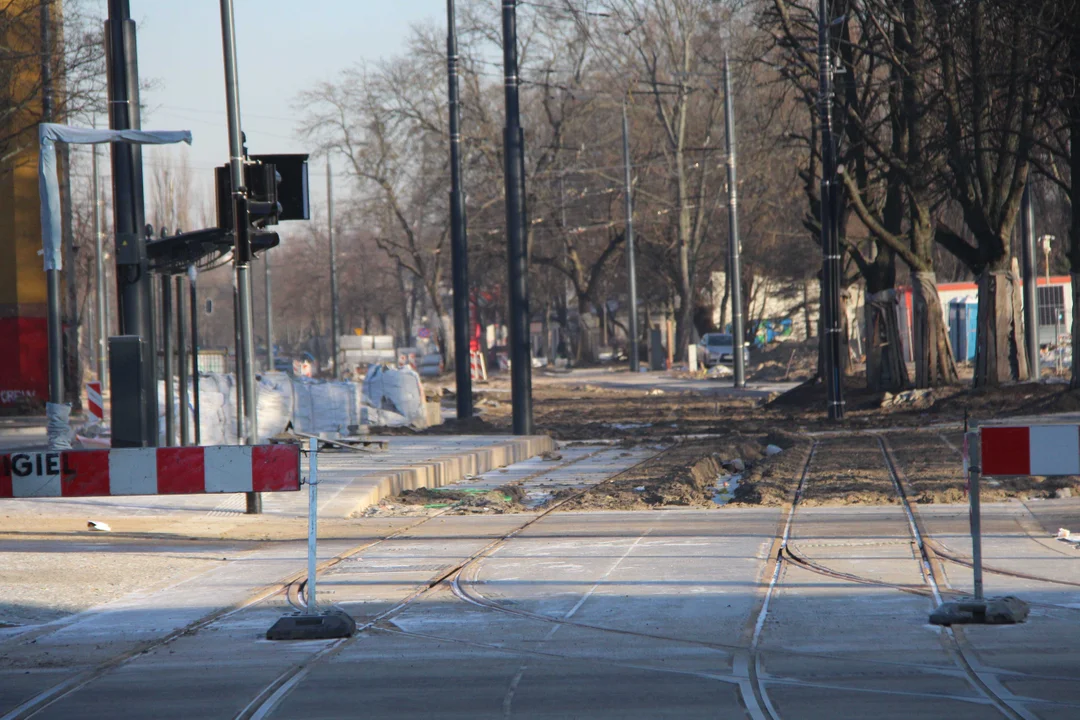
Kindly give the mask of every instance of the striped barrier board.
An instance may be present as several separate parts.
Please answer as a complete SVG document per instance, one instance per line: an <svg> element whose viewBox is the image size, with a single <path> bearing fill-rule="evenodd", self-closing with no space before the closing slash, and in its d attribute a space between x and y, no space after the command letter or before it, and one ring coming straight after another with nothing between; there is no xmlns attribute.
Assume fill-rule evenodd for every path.
<svg viewBox="0 0 1080 720"><path fill-rule="evenodd" d="M86 384L87 407L90 414L99 422L104 422L103 408L102 387L101 382L90 382Z"/></svg>
<svg viewBox="0 0 1080 720"><path fill-rule="evenodd" d="M1034 424L1026 426L980 426L981 476L1049 476L1080 475L1080 424Z"/></svg>
<svg viewBox="0 0 1080 720"><path fill-rule="evenodd" d="M0 498L31 498L300 491L300 448L293 445L281 445L136 448L42 452L18 452L0 455Z"/></svg>

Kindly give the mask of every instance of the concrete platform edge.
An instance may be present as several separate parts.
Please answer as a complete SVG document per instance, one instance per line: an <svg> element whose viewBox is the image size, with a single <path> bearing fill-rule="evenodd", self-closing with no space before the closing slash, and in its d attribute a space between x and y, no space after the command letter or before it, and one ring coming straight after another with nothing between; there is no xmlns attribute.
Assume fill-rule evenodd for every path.
<svg viewBox="0 0 1080 720"><path fill-rule="evenodd" d="M547 435L530 436L511 436L505 441L485 447L447 455L422 464L393 471L381 477L372 485L365 482L362 486L345 488L336 498L321 509L320 516L348 518L387 497L393 496L410 489L439 487L459 481L468 476L481 474L525 460L555 448L555 442Z"/></svg>

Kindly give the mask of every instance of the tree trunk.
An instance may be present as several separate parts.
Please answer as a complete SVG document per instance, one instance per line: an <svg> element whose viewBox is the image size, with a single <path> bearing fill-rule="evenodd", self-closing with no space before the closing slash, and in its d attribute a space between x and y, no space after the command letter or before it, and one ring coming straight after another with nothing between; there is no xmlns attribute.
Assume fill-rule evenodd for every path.
<svg viewBox="0 0 1080 720"><path fill-rule="evenodd" d="M997 386L1004 382L1027 380L1029 375L1026 355L1023 351L1021 296L1020 281L1015 269L1005 270L986 270L980 276L978 282L979 309L977 331L977 351L974 387Z"/></svg>
<svg viewBox="0 0 1080 720"><path fill-rule="evenodd" d="M847 376L851 374L851 361L850 326L848 310L848 306L851 300L849 288L842 288L840 293L839 312L841 338L839 363L841 375Z"/></svg>
<svg viewBox="0 0 1080 720"><path fill-rule="evenodd" d="M936 275L933 271L912 272L913 314L912 329L913 349L916 371L915 387L925 388L956 383L958 379L957 370L946 327L936 283Z"/></svg>
<svg viewBox="0 0 1080 720"><path fill-rule="evenodd" d="M730 285L730 273L725 271L724 280L724 288L722 298L720 303L717 328L720 332L725 332L727 321L731 286Z"/></svg>
<svg viewBox="0 0 1080 720"><path fill-rule="evenodd" d="M590 330L587 326L585 319L589 311L590 303L587 296L579 294L577 298L578 312L578 330L576 364L584 362L593 363L597 361L596 345L590 334Z"/></svg>
<svg viewBox="0 0 1080 720"><path fill-rule="evenodd" d="M686 353L692 333L693 321L693 309L692 292L685 295L681 290L679 296L680 306L674 314L676 319L675 346L673 350L673 357L676 362L686 360Z"/></svg>
<svg viewBox="0 0 1080 720"><path fill-rule="evenodd" d="M885 391L894 392L904 389L909 383L907 368L904 360L897 313L897 298L895 289L888 289L880 292L866 295L864 306L864 318L865 322L864 337L866 349L866 374L868 388L875 391Z"/></svg>

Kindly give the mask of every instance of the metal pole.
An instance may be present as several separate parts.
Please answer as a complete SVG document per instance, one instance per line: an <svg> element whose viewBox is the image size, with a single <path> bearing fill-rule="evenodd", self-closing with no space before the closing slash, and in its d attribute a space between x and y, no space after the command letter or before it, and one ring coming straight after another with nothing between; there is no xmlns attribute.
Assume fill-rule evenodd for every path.
<svg viewBox="0 0 1080 720"><path fill-rule="evenodd" d="M233 292L234 336L234 356L236 380L236 423L238 443L242 444L245 437L244 427L243 396L243 384L241 380L243 371L240 355L240 348L239 297L234 275Z"/></svg>
<svg viewBox="0 0 1080 720"><path fill-rule="evenodd" d="M514 435L528 435L533 433L533 420L531 390L531 348L528 288L528 263L523 222L523 134L520 124L518 85L516 16L516 0L503 0L502 5L506 121L504 132L504 153L510 309L510 345L512 396L512 425Z"/></svg>
<svg viewBox="0 0 1080 720"><path fill-rule="evenodd" d="M626 239L629 305L628 331L629 339L629 362L630 372L639 373L639 349L637 297L634 242L632 186L628 120L625 99L622 106L622 121L624 176Z"/></svg>
<svg viewBox="0 0 1080 720"><path fill-rule="evenodd" d="M828 403L827 410L829 419L835 421L842 419L844 413L842 393L839 303L840 267L839 241L836 224L836 216L838 195L835 182L837 168L834 139L832 133L831 104L832 95L830 70L828 0L818 0L819 107L822 139L821 219L821 238L823 257L822 283L825 342L825 368Z"/></svg>
<svg viewBox="0 0 1080 720"><path fill-rule="evenodd" d="M451 169L450 213L455 366L455 382L458 420L470 418L473 414L470 349L470 325L466 220L460 150L460 132L459 87L457 66L458 58L454 0L447 0L447 14L448 20L447 45L450 163Z"/></svg>
<svg viewBox="0 0 1080 720"><path fill-rule="evenodd" d="M969 520L971 529L973 553L972 552L975 597L980 601L983 597L983 578L981 532L980 484L981 474L981 447L979 434L973 423L972 431L967 434L966 441L969 457L968 463L969 499Z"/></svg>
<svg viewBox="0 0 1080 720"><path fill-rule="evenodd" d="M163 274L160 279L160 284L162 320L162 332L164 360L165 427L164 446L170 447L175 445L175 423L174 371L174 341L172 297L172 287L171 278Z"/></svg>
<svg viewBox="0 0 1080 720"><path fill-rule="evenodd" d="M1063 311L1055 310L1055 339L1054 343L1055 351L1055 367L1056 373L1060 376L1062 372L1062 350L1060 341L1061 333L1061 326L1063 319Z"/></svg>
<svg viewBox="0 0 1080 720"><path fill-rule="evenodd" d="M736 149L733 97L730 73L730 61L725 51L724 74L725 100L725 119L727 150L727 165L729 228L729 282L731 290L733 329L733 346L734 388L745 388L745 360L743 351L745 339L741 283L740 242L737 208L737 182Z"/></svg>
<svg viewBox="0 0 1080 720"><path fill-rule="evenodd" d="M308 476L309 496L308 558L308 568L306 588L307 610L308 614L313 615L317 613L316 591L317 565L317 505L318 491L317 464L318 438L309 438L308 454L309 462L309 472Z"/></svg>
<svg viewBox="0 0 1080 720"><path fill-rule="evenodd" d="M265 328L267 351L267 364L266 368L267 372L273 372L275 360L274 355L272 311L272 291L270 258L269 251L265 251L263 256L264 272L265 302Z"/></svg>
<svg viewBox="0 0 1080 720"><path fill-rule="evenodd" d="M116 274L118 313L118 334L137 335L150 346L152 308L150 303L151 277L148 269L143 235L143 201L141 148L128 143L112 143L111 148ZM105 34L108 63L108 93L111 130L139 129L139 95L135 23L131 20L128 0L109 0ZM114 421L113 447L152 446L157 444L157 398L153 356L148 351L143 373L143 397L112 397L112 417L142 416L141 433L139 437L118 437Z"/></svg>
<svg viewBox="0 0 1080 720"><path fill-rule="evenodd" d="M148 376L148 382L146 386L147 395L153 395L155 402L155 414L152 421L147 420L149 436L153 438L153 443L156 447L161 441L161 429L160 420L157 414L158 386L158 366L157 362L160 345L159 339L160 323L158 312L160 305L159 289L156 283L152 282L153 275L150 275L148 307L150 311L149 333L147 337L147 355L149 359L147 372ZM146 241L151 239L151 229L148 225L146 229Z"/></svg>
<svg viewBox="0 0 1080 720"><path fill-rule="evenodd" d="M252 298L250 275L250 229L247 194L243 177L243 151L236 57L235 26L232 0L220 0L230 157L230 173L233 192L235 235L234 261L237 280L237 318L239 334L238 360L242 369L243 401L243 413L245 417L245 445L256 445L258 435L254 372ZM258 493L247 493L247 512L251 514L261 513L261 498Z"/></svg>
<svg viewBox="0 0 1080 720"><path fill-rule="evenodd" d="M180 446L186 446L190 444L189 417L188 363L184 297L183 292L183 277L178 275L175 279L175 292L176 302L178 367L179 375L179 404Z"/></svg>
<svg viewBox="0 0 1080 720"><path fill-rule="evenodd" d="M328 230L330 261L330 284L332 305L331 310L331 341L333 374L335 378L341 377L338 365L340 325L336 254L336 239L334 231L334 213L332 183L332 168L329 155L327 161L327 191L328 213Z"/></svg>
<svg viewBox="0 0 1080 720"><path fill-rule="evenodd" d="M96 363L96 374L104 392L107 388L107 379L108 375L106 353L107 344L106 339L107 334L104 261L103 252L103 236L100 225L99 182L97 145L91 145L91 152L92 232L95 244L95 294L97 338L95 351Z"/></svg>
<svg viewBox="0 0 1080 720"><path fill-rule="evenodd" d="M198 359L199 355L197 277L197 272L194 265L189 265L187 270L190 292L191 335L192 357L192 386L193 408L194 441L195 445L201 445L200 414L199 377L199 370Z"/></svg>
<svg viewBox="0 0 1080 720"><path fill-rule="evenodd" d="M47 297L48 371L49 403L61 405L64 401L63 350L61 307L60 269L46 269ZM51 59L51 0L47 0L41 3L40 8L42 100L42 116L44 121L49 122L53 120L53 94Z"/></svg>
<svg viewBox="0 0 1080 720"><path fill-rule="evenodd" d="M1023 192L1021 214L1021 251L1023 282L1023 296L1025 341L1032 379L1037 379L1041 376L1038 347L1036 271L1034 227L1034 219L1031 195L1031 181L1029 177Z"/></svg>

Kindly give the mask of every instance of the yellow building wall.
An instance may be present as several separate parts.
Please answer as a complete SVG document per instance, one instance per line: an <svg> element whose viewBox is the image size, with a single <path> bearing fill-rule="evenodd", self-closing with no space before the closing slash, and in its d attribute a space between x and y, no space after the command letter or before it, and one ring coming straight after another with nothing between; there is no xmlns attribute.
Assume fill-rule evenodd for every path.
<svg viewBox="0 0 1080 720"><path fill-rule="evenodd" d="M9 24L1 39L15 56L30 56L29 60L19 65L0 89L11 103L24 106L0 123L0 138L13 138L4 149L4 156L16 151L0 164L0 412L32 409L42 404L47 396L47 371L46 284L42 258L38 253L42 246L37 164L38 160L37 124L41 116L41 99L36 90L40 83L40 64L34 56L40 57L40 14L27 6L38 4L32 0L14 0L6 9L10 16L20 18L20 24Z"/></svg>

